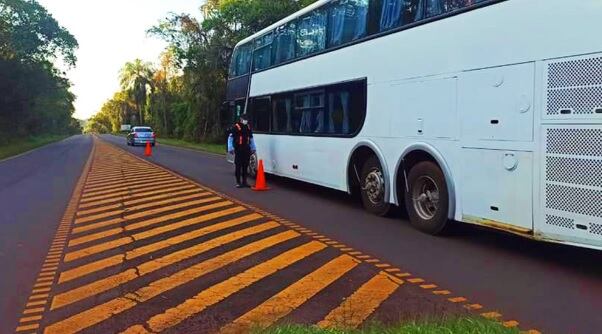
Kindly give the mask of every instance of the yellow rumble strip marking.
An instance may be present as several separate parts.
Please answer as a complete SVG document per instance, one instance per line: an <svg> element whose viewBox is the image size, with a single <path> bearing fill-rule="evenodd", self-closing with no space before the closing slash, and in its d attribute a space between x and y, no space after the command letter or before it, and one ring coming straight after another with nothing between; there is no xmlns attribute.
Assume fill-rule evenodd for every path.
<svg viewBox="0 0 602 334"><path fill-rule="evenodd" d="M136 291L106 302L46 327L45 334L63 334L76 333L105 320L115 315L123 312L137 305L159 295L225 266L229 264L284 242L300 236L299 232L287 231L252 243L214 258L199 263L172 275L151 283L151 284Z"/></svg>
<svg viewBox="0 0 602 334"><path fill-rule="evenodd" d="M103 222L80 227L74 229L74 234L97 229L127 222L127 221L141 218L182 208L192 207L196 205L214 202L222 199L218 197L212 197L163 207L158 209L150 210L134 214L126 215L122 218L118 218ZM190 214L207 211L212 209L219 208L233 204L232 202L226 201L219 203L192 208L184 211L178 212L168 216L163 216L143 221L150 225L167 220L181 217L187 214ZM133 225L128 225L124 228L119 228L107 230L95 234L91 234L71 240L68 247L71 247L124 232L131 229L128 227ZM146 227L147 225L138 225Z"/></svg>
<svg viewBox="0 0 602 334"><path fill-rule="evenodd" d="M230 243L245 237L278 227L280 224L273 222L268 223L238 231L213 239L186 249L181 250L151 261L142 264L134 268L123 271L120 273L94 282L69 291L55 296L52 303L51 309L55 309L95 295L102 292L115 288L130 281L161 269L165 267L192 257L199 255L217 247ZM210 233L220 228L212 226L203 232Z"/></svg>
<svg viewBox="0 0 602 334"><path fill-rule="evenodd" d="M385 275L378 274L364 284L341 304L341 305L330 312L323 320L318 323L318 326L322 328L334 328L338 327L351 328L355 328L361 324L365 319L375 311L378 306L392 294L400 286Z"/></svg>
<svg viewBox="0 0 602 334"><path fill-rule="evenodd" d="M201 189L197 188L193 188L188 190L148 197L143 198L135 200L131 200L120 203L109 205L103 206L98 208L86 210L81 210L77 212L77 216L80 217L115 209L129 209L130 206L135 205L142 203L150 204L157 200L175 197L183 195L198 193L199 194L208 194Z"/></svg>
<svg viewBox="0 0 602 334"><path fill-rule="evenodd" d="M312 241L301 246L281 254L246 271L202 291L192 298L177 306L150 318L147 322L148 328L155 332L160 332L176 325L188 318L201 312L208 307L217 303L231 295L256 282L303 259L328 247L320 242Z"/></svg>
<svg viewBox="0 0 602 334"><path fill-rule="evenodd" d="M359 262L348 255L341 255L288 287L272 297L257 307L237 319L230 324L221 329L220 333L238 333L247 332L254 326L268 327L294 310L349 271L357 266Z"/></svg>
<svg viewBox="0 0 602 334"><path fill-rule="evenodd" d="M129 237L125 237L86 248L66 254L64 261L69 262L85 257L113 249L141 240L150 238L161 234L179 229L186 226L194 225L218 218L226 216L246 210L244 207L236 207L220 211L189 219L143 232L135 234ZM149 224L146 222L142 222L146 225L134 226L138 224L131 225L133 230L145 226L149 226L156 223Z"/></svg>
<svg viewBox="0 0 602 334"><path fill-rule="evenodd" d="M255 220L260 219L262 216L256 213L254 213L242 217L230 220L190 232L186 233L161 241L137 248L122 255L118 255L96 261L61 273L58 283L63 283L89 274L103 269L123 263L126 260L132 260L138 257L158 251L162 249L176 245L205 235L214 232L249 222ZM274 223L269 223L270 226Z"/></svg>
<svg viewBox="0 0 602 334"><path fill-rule="evenodd" d="M277 323L314 303L319 307L320 316L326 315L317 325L324 328L357 328L376 312L406 281L416 284L428 299L451 305L461 311L466 307L510 327L518 327L518 322L508 319L477 304L468 304L468 300L347 245L292 222L238 201L101 141L95 137L93 151L41 269L36 279L16 331L21 333L67 334L84 332L107 333L125 329L125 333L194 332L247 333L254 327L265 328ZM218 317L207 322L205 317L212 317L215 309L230 308L234 316L227 321ZM282 275L290 283L278 287L268 284ZM179 328L200 321L210 329ZM359 284L355 283L358 273L371 275ZM334 304L320 302L334 297L339 301ZM239 296L248 296L240 306Z"/></svg>
<svg viewBox="0 0 602 334"><path fill-rule="evenodd" d="M190 195L180 196L176 194L171 194L164 197L169 197L168 199L160 201L156 201L151 199L146 199L147 201L145 204L130 206L126 208L118 210L108 211L103 213L87 216L82 218L78 218L75 220L75 224L82 224L113 216L122 214L128 211L134 211L171 204L171 203L188 200L193 200L211 195L207 192L201 192ZM75 228L72 233L78 233L81 231L80 228ZM116 207L121 207L121 204Z"/></svg>

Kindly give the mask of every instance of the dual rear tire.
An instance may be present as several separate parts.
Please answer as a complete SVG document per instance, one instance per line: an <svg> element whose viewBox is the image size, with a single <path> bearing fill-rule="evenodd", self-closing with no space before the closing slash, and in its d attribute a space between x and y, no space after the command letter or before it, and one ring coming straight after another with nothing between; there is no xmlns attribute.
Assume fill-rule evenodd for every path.
<svg viewBox="0 0 602 334"><path fill-rule="evenodd" d="M426 233L435 235L443 233L448 225L449 194L445 177L438 165L430 161L422 161L412 167L407 176L407 190L405 190L404 202L411 224L416 228ZM391 206L386 199L386 178L377 156L372 156L363 165L360 178L360 190L362 202L367 211L376 215L385 216L391 211Z"/></svg>

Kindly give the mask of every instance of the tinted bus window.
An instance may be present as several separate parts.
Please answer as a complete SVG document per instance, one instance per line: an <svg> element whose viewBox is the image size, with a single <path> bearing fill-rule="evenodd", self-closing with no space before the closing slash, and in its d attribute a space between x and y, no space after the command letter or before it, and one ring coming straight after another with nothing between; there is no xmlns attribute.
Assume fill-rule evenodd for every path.
<svg viewBox="0 0 602 334"><path fill-rule="evenodd" d="M404 25L412 23L420 19L420 0L382 0L381 6L380 31L385 31Z"/></svg>
<svg viewBox="0 0 602 334"><path fill-rule="evenodd" d="M335 46L361 38L366 36L367 31L368 9L369 0L339 0L332 3L328 10L328 46Z"/></svg>
<svg viewBox="0 0 602 334"><path fill-rule="evenodd" d="M252 108L253 122L256 132L267 132L268 125L271 134L280 134L314 136L350 136L358 133L362 126L365 118L367 85L365 79L352 82L332 85L314 89L283 93L267 97L260 97L252 99Z"/></svg>
<svg viewBox="0 0 602 334"><path fill-rule="evenodd" d="M234 77L250 73L252 52L251 43L240 46L234 50L232 57L230 69L230 76Z"/></svg>
<svg viewBox="0 0 602 334"><path fill-rule="evenodd" d="M325 49L326 43L326 11L318 9L306 16L299 19L297 33L297 56L302 57Z"/></svg>
<svg viewBox="0 0 602 334"><path fill-rule="evenodd" d="M426 16L429 17L440 15L448 12L452 12L472 5L483 1L485 0L425 0L425 7Z"/></svg>
<svg viewBox="0 0 602 334"><path fill-rule="evenodd" d="M273 35L274 34L270 33L256 39L254 45L255 43L254 58L254 71L261 70L267 68L271 66L272 59L271 59Z"/></svg>
<svg viewBox="0 0 602 334"><path fill-rule="evenodd" d="M272 101L271 128L271 132L276 133L292 133L292 98L289 96L280 96L278 97L274 97Z"/></svg>
<svg viewBox="0 0 602 334"><path fill-rule="evenodd" d="M252 103L251 118L251 122L253 130L257 132L269 132L270 128L270 109L271 103L269 97L254 99Z"/></svg>
<svg viewBox="0 0 602 334"><path fill-rule="evenodd" d="M294 58L295 57L296 33L296 24L294 21L292 22L277 28L274 33L274 38L272 46L272 64L275 65L285 62Z"/></svg>

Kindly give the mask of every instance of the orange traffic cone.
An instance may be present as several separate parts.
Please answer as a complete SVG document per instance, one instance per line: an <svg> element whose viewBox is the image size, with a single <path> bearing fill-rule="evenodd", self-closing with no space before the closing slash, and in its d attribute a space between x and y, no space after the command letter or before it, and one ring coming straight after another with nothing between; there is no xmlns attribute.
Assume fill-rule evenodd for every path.
<svg viewBox="0 0 602 334"><path fill-rule="evenodd" d="M152 148L150 142L147 142L146 148L145 151L144 155L148 157L152 156Z"/></svg>
<svg viewBox="0 0 602 334"><path fill-rule="evenodd" d="M257 191L264 191L269 190L269 187L267 187L264 170L263 160L259 160L257 173L256 182L254 187L252 187L252 190Z"/></svg>

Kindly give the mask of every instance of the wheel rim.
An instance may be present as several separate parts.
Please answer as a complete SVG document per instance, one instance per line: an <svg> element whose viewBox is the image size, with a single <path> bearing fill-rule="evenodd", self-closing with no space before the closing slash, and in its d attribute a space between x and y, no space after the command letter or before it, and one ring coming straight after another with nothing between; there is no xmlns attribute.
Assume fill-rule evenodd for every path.
<svg viewBox="0 0 602 334"><path fill-rule="evenodd" d="M252 154L250 157L249 166L249 170L248 168L249 175L254 176L256 175L257 171L257 158L255 154Z"/></svg>
<svg viewBox="0 0 602 334"><path fill-rule="evenodd" d="M381 204L384 198L385 188L385 182L383 174L380 169L375 168L367 174L364 181L364 185L363 189L365 192L369 200L374 204Z"/></svg>
<svg viewBox="0 0 602 334"><path fill-rule="evenodd" d="M416 180L412 189L412 198L414 210L423 220L429 220L434 218L439 208L439 189L435 181L430 176L422 176Z"/></svg>

